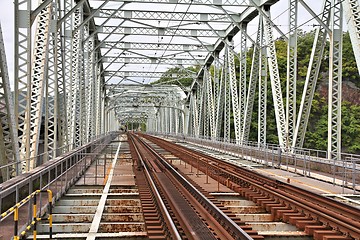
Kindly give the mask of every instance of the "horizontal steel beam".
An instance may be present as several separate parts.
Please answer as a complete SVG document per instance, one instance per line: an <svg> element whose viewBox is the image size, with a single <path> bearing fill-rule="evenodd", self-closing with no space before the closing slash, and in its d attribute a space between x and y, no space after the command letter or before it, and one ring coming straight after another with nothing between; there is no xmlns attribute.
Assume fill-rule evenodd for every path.
<svg viewBox="0 0 360 240"><path fill-rule="evenodd" d="M109 34L113 34L134 35L138 35L161 36L172 36L195 37L225 37L225 30L216 30L216 32L211 30L189 29L166 28L149 28L129 27L107 26L99 27L97 32L100 34L102 33Z"/></svg>
<svg viewBox="0 0 360 240"><path fill-rule="evenodd" d="M103 48L119 49L124 50L130 49L133 50L156 50L177 51L192 51L201 52L203 51L208 52L206 51L211 51L212 47L212 45L206 45L204 46L200 44L176 44L154 43L149 43L141 42L143 43L121 42L117 42L106 41L102 42L100 47ZM141 40L145 40L147 39L143 39Z"/></svg>
<svg viewBox="0 0 360 240"><path fill-rule="evenodd" d="M110 17L113 18L135 20L133 19L152 20L187 21L188 22L221 22L232 23L231 19L229 19L227 15L223 14L215 13L188 13L180 12L180 13L157 11L146 11L128 10L118 11L111 9L102 9L93 16L96 18L106 18ZM232 19L236 21L240 21L240 14L229 14L232 18Z"/></svg>
<svg viewBox="0 0 360 240"><path fill-rule="evenodd" d="M226 6L248 6L248 4L243 0L199 0L195 1L189 0L156 0L157 5L158 4L182 4L189 5L187 4L196 5L202 5L211 6L215 5ZM152 0L109 0L112 2L116 2L135 3L154 3L154 1Z"/></svg>
<svg viewBox="0 0 360 240"><path fill-rule="evenodd" d="M135 57L104 57L102 60L103 63L107 63L116 64L120 63L121 64L154 64L175 65L190 65L203 64L205 60L201 59L187 59L161 58L155 58L151 57L147 58Z"/></svg>
<svg viewBox="0 0 360 240"><path fill-rule="evenodd" d="M164 77L175 78L192 78L196 77L196 74L185 73L183 74L179 74L173 73L175 74L171 74L164 72L147 72L127 71L120 71L116 72L112 71L107 71L103 74L106 76L125 77L137 77L156 78Z"/></svg>

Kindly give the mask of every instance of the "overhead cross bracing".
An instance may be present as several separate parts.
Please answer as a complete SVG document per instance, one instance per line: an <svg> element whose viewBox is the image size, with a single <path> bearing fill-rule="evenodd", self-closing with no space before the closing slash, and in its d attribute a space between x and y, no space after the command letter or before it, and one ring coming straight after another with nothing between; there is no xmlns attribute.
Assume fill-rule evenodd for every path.
<svg viewBox="0 0 360 240"><path fill-rule="evenodd" d="M322 0L323 6L316 8L310 0L205 0L196 1L182 0L135 1L55 0L25 1L15 0L15 38L14 79L8 80L5 61L1 61L1 102L6 104L2 111L3 135L0 140L0 147L6 148L6 156L2 156L2 163L13 163L3 175L10 177L33 168L40 163L36 156L44 151L43 162L55 158L58 154L88 142L96 136L118 128L117 124L134 121L146 123L147 131L179 133L230 141L233 137L238 144L244 144L249 140L253 111L257 112L258 146L265 146L267 142L267 118L276 118L276 130L279 144L284 151L291 151L302 146L321 64L330 58L329 85L328 158L339 159L341 146L341 103L342 33L344 25L349 30L354 52L359 65L359 0ZM314 42L303 89L296 89L297 75L297 30L311 23L316 30ZM144 88L144 92L149 91L150 84L160 87L165 84L179 84L184 93L177 92L173 99L169 98L173 89L157 90L156 94L137 94L139 98L134 106L132 97L113 97L118 89L123 87L131 92L130 84L137 84L135 88ZM279 72L275 41L280 38L287 44L287 74ZM275 116L267 116L268 91L275 109ZM9 83L14 80L14 107L10 102ZM181 86L183 79L191 79L191 86ZM296 103L296 91L303 95L300 104ZM328 39L331 51L324 50ZM143 97L155 99L150 104ZM1 59L5 59L5 52L1 50ZM177 72L167 71L176 66ZM154 82L161 78L165 83ZM161 98L163 91L169 94ZM300 16L308 16L304 21Z"/></svg>
<svg viewBox="0 0 360 240"><path fill-rule="evenodd" d="M108 97L109 107L105 110L109 112L112 108L116 109L115 114L124 125L127 121L131 122L131 118L137 119L142 117L141 121L145 123L146 121L151 119L154 121L162 108L176 108L179 112L177 118L182 118L184 122L184 101L186 96L183 90L178 85L164 85L160 86L150 85L141 85L143 86L125 84L118 86L108 85L109 91Z"/></svg>

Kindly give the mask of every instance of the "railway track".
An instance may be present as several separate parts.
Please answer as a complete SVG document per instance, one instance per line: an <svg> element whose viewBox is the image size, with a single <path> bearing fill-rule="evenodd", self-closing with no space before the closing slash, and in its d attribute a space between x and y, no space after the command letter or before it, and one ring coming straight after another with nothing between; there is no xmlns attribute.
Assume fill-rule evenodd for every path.
<svg viewBox="0 0 360 240"><path fill-rule="evenodd" d="M177 157L183 161L214 179L227 186L247 199L252 201L266 210L270 214L273 221L282 221L293 225L315 239L327 240L336 239L360 239L360 210L329 198L318 195L288 184L266 177L262 175L217 159L198 152L193 151L168 141L147 135L140 135L144 138L148 140Z"/></svg>
<svg viewBox="0 0 360 240"><path fill-rule="evenodd" d="M131 133L114 142L91 165L83 177L78 180L53 207L53 239L116 239L120 237L143 239L292 239L301 240L320 239L324 240L339 239L360 239L359 228L360 210L336 201L276 180L189 149L168 141L145 135L138 136ZM37 224L38 239L49 239L49 223L45 220ZM35 239L29 231L29 239Z"/></svg>
<svg viewBox="0 0 360 240"><path fill-rule="evenodd" d="M166 219L167 222L172 222L171 226L176 226L176 230L172 227L169 229L164 228L165 238L186 239L263 239L263 237L258 235L256 231L254 231L234 216L232 220L224 211L222 211L227 209L219 202L215 204L189 181L178 173L177 171L146 142L131 134L128 134L133 155L132 156L136 164L137 174L144 174L147 178L147 182L153 182L155 186L152 187L153 193L155 188L163 198L168 212L168 214L164 214L165 210L163 206L158 215L172 216L172 219ZM156 206L162 205L156 198ZM230 210L227 214L231 215Z"/></svg>

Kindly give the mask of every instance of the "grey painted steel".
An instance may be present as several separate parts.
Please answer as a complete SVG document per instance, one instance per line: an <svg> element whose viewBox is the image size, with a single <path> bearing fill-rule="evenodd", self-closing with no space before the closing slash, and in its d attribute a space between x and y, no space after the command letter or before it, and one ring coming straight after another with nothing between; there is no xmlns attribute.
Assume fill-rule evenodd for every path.
<svg viewBox="0 0 360 240"><path fill-rule="evenodd" d="M10 82L8 72L8 68L6 59L4 42L3 37L1 25L0 26L0 107L1 111L0 124L0 166L5 165L11 163L15 164L8 170L2 167L0 173L3 181L9 180L11 175L16 176L21 173L20 159L19 152L19 148L17 143L18 139L18 135L15 118L14 107L10 86Z"/></svg>
<svg viewBox="0 0 360 240"><path fill-rule="evenodd" d="M56 157L55 149L68 145L81 145L93 137L111 129L116 129L118 123L135 121L148 122L158 129L216 137L220 136L230 142L230 132L235 131L235 137L240 145L248 140L254 96L259 91L258 122L258 141L260 145L266 143L266 76L269 68L279 143L286 151L303 145L309 116L326 39L331 39L331 49L329 57L335 67L328 72L333 78L330 83L328 156L332 159L337 159L341 148L341 117L340 113L341 99L341 16L345 17L357 63L360 67L359 4L357 0L332 1L324 0L324 8L318 13L302 0L289 0L289 33L285 35L270 14L271 5L278 4L278 0L203 0L199 1L179 0L160 0L155 2L148 0L107 0L102 2L91 0L40 0L38 6L31 6L32 0L14 0L15 20L14 77L15 95L14 106L6 104L14 114L14 121L19 136L10 140L13 147L19 148L19 161L30 159L34 162L37 155L42 153L41 137L45 135L44 144L45 158L50 160ZM153 96L159 103L149 109L144 97L142 113L134 109L130 113L128 106L122 108L111 98L112 90L124 84L135 83L140 87L162 77L167 78L166 84L180 82L185 78L192 81L191 87L183 87L187 99L171 100ZM297 9L299 3L319 25L313 47L300 106L296 115L296 49ZM277 63L273 32L278 33L288 46L287 71L286 107L283 102L283 95ZM246 52L250 42L257 53L252 58L250 78L246 74ZM247 26L257 17L263 20L254 40ZM166 73L167 69L175 65L180 69L178 74ZM29 161L29 165L23 167L26 171L37 165ZM197 73L185 68L195 64ZM186 117L179 109L190 108ZM330 16L334 16L336 26L330 25ZM237 57L241 64L236 67L234 61ZM10 93L5 93L4 99L11 99ZM230 123L230 118L234 114L234 127ZM239 66L240 78L234 73ZM45 130L43 135L41 131L43 125Z"/></svg>
<svg viewBox="0 0 360 240"><path fill-rule="evenodd" d="M313 98L315 90L321 63L324 51L326 40L327 33L325 28L321 24L316 30L315 36L306 77L301 102L297 116L297 119L295 131L293 139L292 147L302 147L305 137L306 130L311 108ZM328 26L330 22L330 12L331 4L330 0L326 0L323 5L321 19Z"/></svg>
<svg viewBox="0 0 360 240"><path fill-rule="evenodd" d="M343 31L342 33L343 25L343 15L342 6L341 2L337 0L332 0L331 17L332 19L331 24L331 28L332 32L329 36L330 40L329 59L329 76L328 109L328 158L335 161L341 159L341 115L342 93L342 45Z"/></svg>

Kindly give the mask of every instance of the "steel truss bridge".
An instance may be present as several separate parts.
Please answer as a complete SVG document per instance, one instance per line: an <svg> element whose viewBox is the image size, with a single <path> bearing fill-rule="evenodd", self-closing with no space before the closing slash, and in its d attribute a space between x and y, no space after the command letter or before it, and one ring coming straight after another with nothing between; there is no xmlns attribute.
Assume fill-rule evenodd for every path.
<svg viewBox="0 0 360 240"><path fill-rule="evenodd" d="M2 175L17 175L38 165L39 153L43 161L51 160L62 153L89 142L98 136L117 129L121 124L134 122L146 124L147 131L190 135L230 141L230 133L234 131L237 145L248 142L254 102L258 102L258 145L266 145L266 119L273 116L266 116L267 91L271 90L274 107L279 145L284 151L302 147L321 63L329 60L328 135L328 159L340 159L341 139L342 36L344 26L349 31L358 69L360 64L360 9L358 0L323 0L322 10L316 12L305 0L130 0L42 0L38 2L29 0L14 0L15 17L14 80L9 78L2 33L0 36L0 102L1 106L0 165L9 166L13 171ZM305 12L316 24L316 32L301 100L300 107L296 108L297 56L297 32L299 28L299 9ZM287 59L286 88L282 88L276 54L275 41L279 36L287 42ZM281 2L288 2L287 6L281 7L288 17L285 23L289 29L285 31L277 24L271 10ZM247 67L246 55L250 45L253 51L251 65ZM193 79L190 87L175 84L185 78ZM148 84L161 77L168 79L165 84ZM326 41L330 44L329 55L324 57ZM180 69L174 74L165 71L175 66ZM193 71L187 67L195 65L200 71ZM10 88L10 82L14 83L14 94ZM255 33L249 30L255 25ZM237 78L236 67L240 69Z"/></svg>

